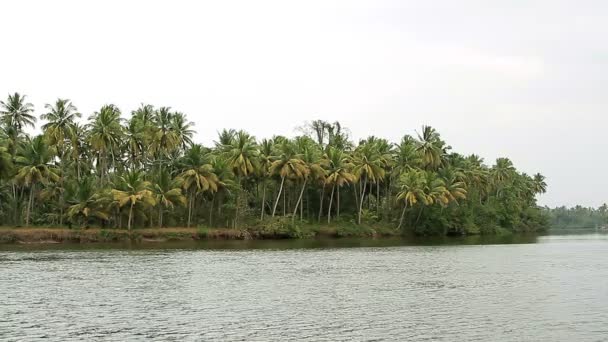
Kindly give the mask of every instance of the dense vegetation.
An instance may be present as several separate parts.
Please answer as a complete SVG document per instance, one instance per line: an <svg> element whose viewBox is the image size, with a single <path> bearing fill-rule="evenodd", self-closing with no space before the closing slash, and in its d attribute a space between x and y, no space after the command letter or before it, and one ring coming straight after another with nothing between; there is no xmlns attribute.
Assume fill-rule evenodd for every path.
<svg viewBox="0 0 608 342"><path fill-rule="evenodd" d="M578 205L570 208L564 207L553 208L553 209L546 208L547 214L550 220L550 225L551 229L569 229L573 230L580 229L603 228L608 227L608 204L604 204L598 208L584 207Z"/></svg>
<svg viewBox="0 0 608 342"><path fill-rule="evenodd" d="M493 166L488 166L476 155L464 156L453 151L433 128L425 125L417 136L405 135L397 144L373 136L354 144L340 124L317 120L306 124L300 136L289 138L281 136L258 140L244 131L222 130L211 148L193 143L193 124L181 113L166 107L140 106L126 120L115 105L105 105L90 115L84 125L78 121L81 115L71 101L64 99L46 105L41 116L43 134L31 137L23 131L37 122L33 107L22 94L15 93L0 103L0 221L9 225L36 225L81 227L96 226L110 228L193 226L262 229L275 226L293 229L302 224L343 224L354 229L369 227L375 224L420 234L456 234L493 232L502 228L514 231L533 231L544 227L547 221L535 202L535 195L545 191L546 186L543 175L530 176L517 171L509 159L500 157Z"/></svg>

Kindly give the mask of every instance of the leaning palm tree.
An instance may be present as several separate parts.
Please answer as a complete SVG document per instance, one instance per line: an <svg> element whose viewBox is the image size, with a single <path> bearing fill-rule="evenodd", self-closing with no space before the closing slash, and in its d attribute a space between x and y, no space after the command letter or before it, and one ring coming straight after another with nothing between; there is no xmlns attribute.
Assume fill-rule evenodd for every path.
<svg viewBox="0 0 608 342"><path fill-rule="evenodd" d="M29 188L29 199L26 208L26 225L29 225L32 208L38 184L45 184L50 181L58 181L59 177L58 172L51 164L53 158L55 154L55 150L47 144L43 136L38 136L27 141L20 150L16 159L16 163L20 166L15 179L17 183Z"/></svg>
<svg viewBox="0 0 608 342"><path fill-rule="evenodd" d="M277 206L283 192L284 184L286 179L303 179L305 174L310 172L295 150L295 146L289 141L284 141L277 145L277 154L269 169L269 174L273 176L278 176L281 180L279 190L275 202L273 206L272 217L275 217Z"/></svg>
<svg viewBox="0 0 608 342"><path fill-rule="evenodd" d="M411 170L400 175L399 182L400 190L397 194L397 202L403 202L403 207L399 222L398 229L401 229L408 206L411 207L420 201L426 202L426 197L424 191L424 185L425 179L421 172L416 170Z"/></svg>
<svg viewBox="0 0 608 342"><path fill-rule="evenodd" d="M156 200L151 190L151 183L144 180L143 174L137 171L132 171L127 173L122 177L120 177L120 183L117 188L112 189L111 191L114 201L116 201L118 208L129 207L127 227L129 231L131 230L134 208L138 205L150 206L152 207L156 205Z"/></svg>

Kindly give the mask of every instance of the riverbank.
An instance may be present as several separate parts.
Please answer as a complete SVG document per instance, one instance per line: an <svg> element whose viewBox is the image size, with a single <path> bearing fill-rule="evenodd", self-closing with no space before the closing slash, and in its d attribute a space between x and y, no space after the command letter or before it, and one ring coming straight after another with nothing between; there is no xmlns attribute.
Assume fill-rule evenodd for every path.
<svg viewBox="0 0 608 342"><path fill-rule="evenodd" d="M398 236L403 233L393 228L366 226L346 225L306 225L294 227L269 225L262 228L258 227L239 229L220 228L216 229L176 227L166 228L148 228L134 229L130 231L123 229L79 228L47 227L0 227L0 243L30 244L120 242L128 241L143 242L191 241L204 240L254 240L277 239L324 238L368 237L366 238Z"/></svg>

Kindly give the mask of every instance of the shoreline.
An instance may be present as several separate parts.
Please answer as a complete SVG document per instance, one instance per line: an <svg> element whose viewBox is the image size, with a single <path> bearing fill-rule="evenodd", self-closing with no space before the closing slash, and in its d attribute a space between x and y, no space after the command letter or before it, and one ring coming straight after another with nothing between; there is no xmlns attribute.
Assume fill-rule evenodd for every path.
<svg viewBox="0 0 608 342"><path fill-rule="evenodd" d="M302 229L295 234L289 231L263 230L248 228L241 229L221 228L210 229L202 228L172 227L168 228L140 228L129 231L124 229L80 228L52 227L0 227L0 244L22 244L26 245L37 244L90 243L128 242L147 243L159 243L175 241L228 240L290 240L322 238L365 238L394 237L403 236L402 232L391 229L372 228L366 226L356 229L346 226L311 226Z"/></svg>

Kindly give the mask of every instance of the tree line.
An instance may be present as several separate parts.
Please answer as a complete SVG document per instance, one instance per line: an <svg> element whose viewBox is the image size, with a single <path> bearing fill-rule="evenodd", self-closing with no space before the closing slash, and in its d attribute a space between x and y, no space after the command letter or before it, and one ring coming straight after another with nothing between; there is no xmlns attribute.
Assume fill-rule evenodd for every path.
<svg viewBox="0 0 608 342"><path fill-rule="evenodd" d="M245 228L277 220L291 224L331 224L343 222L360 225L380 224L420 234L454 234L490 232L500 229L531 231L544 228L547 218L536 204L535 196L546 191L545 179L540 173L532 176L517 171L509 158L499 158L490 167L477 155L462 155L452 151L434 128L425 125L416 135L406 135L397 143L373 136L354 143L340 123L318 120L306 123L297 137L276 136L259 140L243 130L222 129L211 147L194 143L194 124L182 113L169 108L143 104L126 118L116 105L104 105L81 122L82 115L69 99L60 99L46 105L40 116L42 134L33 136L26 134L25 129L36 125L38 119L26 96L16 92L0 103L0 220L8 225L93 226L120 228L182 226Z"/></svg>
<svg viewBox="0 0 608 342"><path fill-rule="evenodd" d="M582 229L599 228L608 229L608 204L603 204L597 208L589 207L585 207L578 205L569 208L564 206L555 208L545 208L549 219L551 229Z"/></svg>

